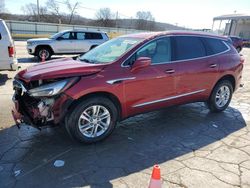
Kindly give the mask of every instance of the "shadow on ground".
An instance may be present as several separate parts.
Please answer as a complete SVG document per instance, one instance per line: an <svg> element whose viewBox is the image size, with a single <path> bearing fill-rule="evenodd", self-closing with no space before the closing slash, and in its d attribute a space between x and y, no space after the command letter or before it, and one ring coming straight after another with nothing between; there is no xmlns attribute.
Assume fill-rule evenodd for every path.
<svg viewBox="0 0 250 188"><path fill-rule="evenodd" d="M3 85L5 85L6 81L10 79L12 79L8 77L8 74L1 74L0 72L0 86Z"/></svg>
<svg viewBox="0 0 250 188"><path fill-rule="evenodd" d="M17 187L77 187L88 186L92 188L111 188L117 179L122 178L134 173L144 171L150 175L149 169L155 164L160 164L172 159L191 153L196 150L210 145L232 133L243 128L246 124L240 112L233 108L228 108L225 112L217 114L209 113L206 107L201 103L198 103L169 108L160 111L156 111L130 118L120 123L112 135L106 140L102 142L90 145L81 145L71 140L67 135L62 128L46 129L40 132L35 129L24 126L19 130L14 127L0 131L0 149L2 172L0 169L0 176L1 180L0 187L7 187L15 185ZM54 165L55 160L61 160L65 161L64 167L56 168Z"/></svg>

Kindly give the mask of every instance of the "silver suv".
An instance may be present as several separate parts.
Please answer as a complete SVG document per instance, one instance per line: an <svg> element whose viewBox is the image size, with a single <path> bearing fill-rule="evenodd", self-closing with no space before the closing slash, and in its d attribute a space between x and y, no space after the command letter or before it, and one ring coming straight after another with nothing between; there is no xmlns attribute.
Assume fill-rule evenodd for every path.
<svg viewBox="0 0 250 188"><path fill-rule="evenodd" d="M93 31L82 30L78 29L79 30L70 30L64 31L57 33L49 38L43 38L31 39L27 40L27 50L29 54L36 56L41 60L44 57L46 61L47 60L53 55L70 54L79 54L84 53L97 46L110 39L108 37L105 32Z"/></svg>

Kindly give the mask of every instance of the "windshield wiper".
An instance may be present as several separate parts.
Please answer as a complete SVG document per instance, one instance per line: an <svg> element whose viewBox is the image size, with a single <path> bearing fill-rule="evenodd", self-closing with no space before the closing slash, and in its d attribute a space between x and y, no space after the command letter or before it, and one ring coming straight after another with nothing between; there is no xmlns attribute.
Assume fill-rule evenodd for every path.
<svg viewBox="0 0 250 188"><path fill-rule="evenodd" d="M95 62L95 61L87 59L80 59L79 57L80 61L83 61L87 63L91 63L94 64Z"/></svg>

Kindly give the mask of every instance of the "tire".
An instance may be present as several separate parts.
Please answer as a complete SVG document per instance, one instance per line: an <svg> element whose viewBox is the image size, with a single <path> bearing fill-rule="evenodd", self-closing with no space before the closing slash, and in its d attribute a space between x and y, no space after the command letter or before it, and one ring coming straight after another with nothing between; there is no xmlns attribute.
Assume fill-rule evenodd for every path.
<svg viewBox="0 0 250 188"><path fill-rule="evenodd" d="M233 87L231 82L227 80L221 80L221 81L217 83L212 92L208 101L207 100L207 105L208 107L211 112L220 112L225 110L228 106L231 100L233 92ZM225 93L222 95L221 91Z"/></svg>
<svg viewBox="0 0 250 188"><path fill-rule="evenodd" d="M243 49L241 47L237 47L236 49L238 53Z"/></svg>
<svg viewBox="0 0 250 188"><path fill-rule="evenodd" d="M39 61L41 61L43 57L43 54L45 54L45 61L49 60L51 58L52 54L52 52L50 48L48 47L39 47L36 51L36 56L38 57Z"/></svg>
<svg viewBox="0 0 250 188"><path fill-rule="evenodd" d="M108 137L113 131L115 127L118 117L118 112L113 102L108 99L104 97L93 97L82 101L71 109L68 116L66 118L65 123L65 127L70 136L78 141L82 143L94 143L102 140ZM94 109L99 112L99 115L94 115ZM100 119L107 116L108 117L103 119L104 120L100 120ZM85 132L84 129L88 129ZM96 129L96 135L94 133ZM103 123L105 123L105 127ZM99 111L98 109L99 106Z"/></svg>

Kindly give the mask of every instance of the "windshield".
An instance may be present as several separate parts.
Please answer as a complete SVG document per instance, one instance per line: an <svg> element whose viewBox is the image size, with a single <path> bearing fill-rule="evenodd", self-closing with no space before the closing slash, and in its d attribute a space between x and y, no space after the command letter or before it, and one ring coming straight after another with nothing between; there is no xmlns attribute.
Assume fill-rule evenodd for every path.
<svg viewBox="0 0 250 188"><path fill-rule="evenodd" d="M144 39L139 38L123 37L118 37L120 38L116 38L104 43L101 45L93 49L87 53L79 57L78 59L85 62L90 63L103 64L112 62L116 60L122 55L126 52L128 51L137 44L143 40Z"/></svg>
<svg viewBox="0 0 250 188"><path fill-rule="evenodd" d="M63 33L65 32L60 32L58 33L57 33L51 36L50 39L55 39Z"/></svg>

